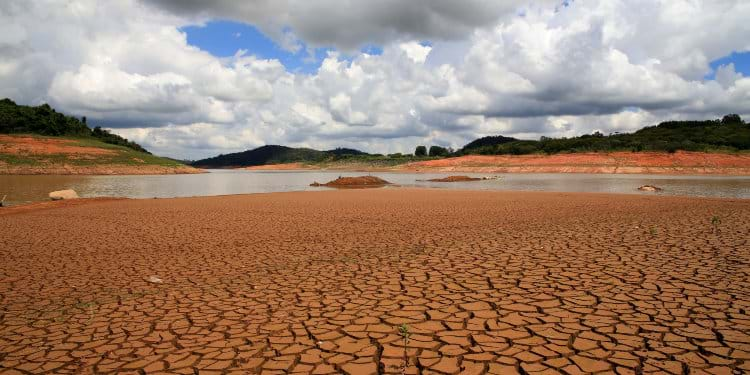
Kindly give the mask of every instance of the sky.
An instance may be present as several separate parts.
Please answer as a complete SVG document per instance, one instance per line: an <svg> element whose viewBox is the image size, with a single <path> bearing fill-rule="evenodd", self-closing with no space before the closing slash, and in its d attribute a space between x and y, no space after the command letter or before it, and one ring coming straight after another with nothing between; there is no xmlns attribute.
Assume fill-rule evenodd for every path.
<svg viewBox="0 0 750 375"><path fill-rule="evenodd" d="M0 95L29 106L47 103L65 114L87 117L90 125L102 126L139 143L156 154L184 159L196 159L274 144L325 149L345 146L375 153L412 152L416 145L459 147L478 137L498 134L526 139L631 131L666 120L718 118L732 112L750 119L750 2L742 0L541 0L519 1L497 0L316 0L215 0L7 0L0 2Z"/></svg>

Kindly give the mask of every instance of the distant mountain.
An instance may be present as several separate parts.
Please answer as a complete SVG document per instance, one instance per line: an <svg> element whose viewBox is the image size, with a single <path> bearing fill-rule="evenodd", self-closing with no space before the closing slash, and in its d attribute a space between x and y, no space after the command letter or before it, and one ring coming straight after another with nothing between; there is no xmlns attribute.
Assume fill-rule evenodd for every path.
<svg viewBox="0 0 750 375"><path fill-rule="evenodd" d="M272 164L276 164L300 162L320 162L325 160L358 155L367 155L367 153L358 150L341 148L326 151L322 151L306 148L294 148L278 145L266 145L254 149L236 153L224 154L209 158L196 161L191 164L196 167L209 168L244 167Z"/></svg>
<svg viewBox="0 0 750 375"><path fill-rule="evenodd" d="M642 151L659 151L674 152L678 150L706 152L717 151L739 151L750 150L750 124L745 123L738 114L725 116L721 119L701 121L670 121L646 127L632 133L617 133L606 135L598 132L570 138L555 138L543 137L539 140L522 140L501 136L483 137L471 142L455 154L484 154L488 155L544 153L548 154L577 152Z"/></svg>

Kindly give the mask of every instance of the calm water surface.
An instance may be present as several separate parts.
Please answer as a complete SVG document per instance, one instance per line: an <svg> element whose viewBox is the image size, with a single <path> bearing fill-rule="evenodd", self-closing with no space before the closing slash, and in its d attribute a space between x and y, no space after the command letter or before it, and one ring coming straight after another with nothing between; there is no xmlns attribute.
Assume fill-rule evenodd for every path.
<svg viewBox="0 0 750 375"><path fill-rule="evenodd" d="M82 197L93 197L110 196L136 198L206 196L232 194L324 190L328 189L308 186L315 181L326 182L341 176L356 176L366 174L362 172L316 171L257 171L211 170L210 173L193 175L123 176L34 176L0 175L0 198L7 194L6 203L15 204L35 201L46 200L50 191L72 188ZM451 175L446 173L424 174L373 172L372 174L402 186L453 189L488 190L508 190L648 194L636 190L640 185L650 184L663 187L665 191L658 194L713 197L750 198L750 177L665 176L653 175L567 174L495 174L501 179L460 183L437 183L418 181ZM486 175L459 173L480 177Z"/></svg>

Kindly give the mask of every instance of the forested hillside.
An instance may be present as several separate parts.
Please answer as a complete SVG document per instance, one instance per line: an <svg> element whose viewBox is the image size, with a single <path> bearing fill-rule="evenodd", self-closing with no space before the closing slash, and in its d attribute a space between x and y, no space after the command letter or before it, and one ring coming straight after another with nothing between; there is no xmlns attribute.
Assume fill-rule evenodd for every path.
<svg viewBox="0 0 750 375"><path fill-rule="evenodd" d="M149 153L146 149L136 143L98 127L92 129L88 127L86 117L79 119L75 117L65 115L52 108L47 104L35 107L19 105L7 98L0 100L0 134L34 134L50 136L92 137L109 144L123 146L140 152Z"/></svg>
<svg viewBox="0 0 750 375"><path fill-rule="evenodd" d="M750 150L750 124L745 123L739 115L726 115L722 119L701 121L671 121L643 128L633 133L613 134L605 135L598 132L571 138L553 138L543 137L539 140L521 140L500 136L480 138L468 144L458 151L456 155L475 154L483 154L488 155L545 153L550 154L572 152L639 151L655 151L674 152L679 150L708 152L715 151L733 151Z"/></svg>
<svg viewBox="0 0 750 375"><path fill-rule="evenodd" d="M251 150L235 153L219 155L214 157L196 161L192 165L197 167L210 168L235 167L242 167L275 164L301 162L321 162L327 160L357 156L368 155L361 151L352 149L340 148L327 151L322 151L306 148L294 148L277 145L267 145Z"/></svg>

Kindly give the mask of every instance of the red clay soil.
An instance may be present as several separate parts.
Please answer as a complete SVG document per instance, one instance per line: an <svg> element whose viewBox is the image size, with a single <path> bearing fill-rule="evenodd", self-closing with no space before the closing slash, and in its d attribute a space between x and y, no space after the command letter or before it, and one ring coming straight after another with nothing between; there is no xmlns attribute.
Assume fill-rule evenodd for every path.
<svg viewBox="0 0 750 375"><path fill-rule="evenodd" d="M0 161L0 174L29 175L139 175L172 174L189 174L202 173L206 171L188 166L133 165L104 164L78 165L74 164L58 163L35 166L10 164ZM41 138L35 137L12 135L0 135L0 154L23 155L65 155L70 159L84 159L94 161L104 155L115 155L117 151L103 148L80 146L75 145L75 141L64 139ZM143 160L135 158L137 162L144 162Z"/></svg>
<svg viewBox="0 0 750 375"><path fill-rule="evenodd" d="M429 172L433 171L448 172L453 171L495 173L527 172L532 173L633 173L656 174L710 174L733 175L750 175L750 154L735 154L688 152L679 151L675 153L640 152L584 153L545 155L522 155L518 156L504 155L489 156L474 155L410 163L396 167L396 169L406 171L420 171Z"/></svg>
<svg viewBox="0 0 750 375"><path fill-rule="evenodd" d="M10 165L0 162L0 174L11 175L153 175L176 174L192 174L207 173L204 170L187 166L169 166L147 165L138 166L130 165L119 165L113 164L84 166L74 165L60 165L35 167Z"/></svg>
<svg viewBox="0 0 750 375"><path fill-rule="evenodd" d="M750 154L744 153L735 154L690 152L679 151L675 153L642 152L584 153L545 155L498 155L494 156L474 155L409 163L390 167L373 167L361 162L324 167L325 169L366 171L439 172L508 173L621 173L628 174L739 175L750 175ZM244 168L252 170L300 170L323 169L319 166L288 163Z"/></svg>
<svg viewBox="0 0 750 375"><path fill-rule="evenodd" d="M21 136L0 135L0 152L8 154L27 154L44 155L61 154L84 155L115 155L117 151L94 147L75 146L73 141L62 139L39 138L35 137Z"/></svg>
<svg viewBox="0 0 750 375"><path fill-rule="evenodd" d="M272 164L256 166L244 167L237 169L252 170L314 170L319 168L307 164L299 163L284 163L280 164Z"/></svg>
<svg viewBox="0 0 750 375"><path fill-rule="evenodd" d="M383 189L285 193L154 200L123 200L31 211L0 218L0 373L240 373L402 373L404 346L397 327L405 323L411 335L406 345L407 373L579 374L606 373L738 374L750 372L750 257L747 234L750 230L750 201L631 195ZM718 228L711 226L711 216L721 216ZM147 282L150 275L162 279L161 283Z"/></svg>
<svg viewBox="0 0 750 375"><path fill-rule="evenodd" d="M480 181L484 179L482 178L478 178L466 176L449 176L442 178L429 179L426 181L435 182L461 182Z"/></svg>
<svg viewBox="0 0 750 375"><path fill-rule="evenodd" d="M375 176L360 176L358 177L340 177L335 180L322 184L315 182L309 186L320 186L340 188L372 187L378 187L388 185L392 183Z"/></svg>

